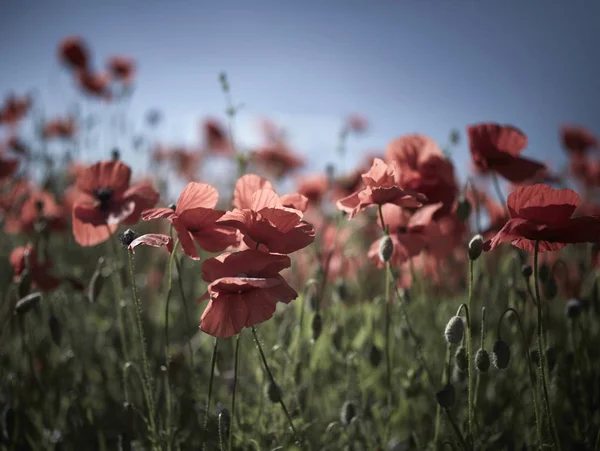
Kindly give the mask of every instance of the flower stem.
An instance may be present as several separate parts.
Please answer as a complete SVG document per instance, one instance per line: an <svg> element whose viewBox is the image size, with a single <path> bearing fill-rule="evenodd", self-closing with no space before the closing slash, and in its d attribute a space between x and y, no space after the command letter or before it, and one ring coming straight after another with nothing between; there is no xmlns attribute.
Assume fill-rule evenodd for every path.
<svg viewBox="0 0 600 451"><path fill-rule="evenodd" d="M268 376L272 384L276 385L276 382L269 367L259 339L256 331L256 327L252 325L252 333L264 366ZM293 421L285 404L282 396L279 401L280 404L286 416L292 430L294 434L298 445L302 448L300 437L293 423Z"/></svg>
<svg viewBox="0 0 600 451"><path fill-rule="evenodd" d="M544 403L547 418L552 435L554 444L558 449L561 449L558 434L555 426L550 403L546 374L546 358L543 346L543 318L541 300L539 289L538 260L539 248L539 240L536 240L534 255L534 279L536 301L537 317L537 337L538 345L539 367L539 374L543 389Z"/></svg>
<svg viewBox="0 0 600 451"><path fill-rule="evenodd" d="M231 409L231 418L229 428L229 451L232 451L233 447L233 431L235 420L236 415L235 414L236 410L235 409L236 393L237 383L238 367L240 344L241 340L240 339L241 331L236 337L236 342L234 362L234 375L232 392Z"/></svg>
<svg viewBox="0 0 600 451"><path fill-rule="evenodd" d="M469 262L469 276L468 295L467 316L467 327L466 331L467 351L467 361L468 363L467 367L468 385L468 428L469 432L468 441L471 445L471 448L474 449L473 423L474 423L473 394L473 378L472 363L471 359L472 355L472 338L471 334L472 330L472 317L473 279L473 271L474 261L470 259Z"/></svg>
<svg viewBox="0 0 600 451"><path fill-rule="evenodd" d="M391 315L390 308L390 270L391 272L390 261L386 262L385 285L385 309L384 313L385 319L385 346L386 370L386 384L391 395L391 367L390 348L389 343ZM382 228L386 236L389 236L389 231L385 224L381 205L378 205L378 211Z"/></svg>
<svg viewBox="0 0 600 451"><path fill-rule="evenodd" d="M188 309L187 300L184 289L182 279L182 273L181 266L176 256L175 261L178 272L178 283L182 300L188 331L191 330L191 322L189 313ZM190 337L186 334L187 343L190 356L190 367L194 369L193 351ZM177 245L174 245L172 256L176 253L177 249Z"/></svg>
<svg viewBox="0 0 600 451"><path fill-rule="evenodd" d="M218 339L219 338L215 337L211 361L211 370L209 379L207 400L205 412L204 430L206 434L208 427L208 423L212 393L214 377L214 372L216 363L216 359L218 350ZM206 447L203 445L202 450Z"/></svg>

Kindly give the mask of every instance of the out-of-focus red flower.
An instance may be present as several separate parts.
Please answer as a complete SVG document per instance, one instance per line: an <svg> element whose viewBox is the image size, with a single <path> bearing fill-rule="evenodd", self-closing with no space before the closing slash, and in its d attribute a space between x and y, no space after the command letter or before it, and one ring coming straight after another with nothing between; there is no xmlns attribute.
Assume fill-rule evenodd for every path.
<svg viewBox="0 0 600 451"><path fill-rule="evenodd" d="M159 194L148 184L140 184L134 187L130 187L131 169L119 161L112 160L97 163L81 172L76 181L76 186L79 193L72 210L73 226L73 232L76 242L83 246L93 246L106 240L116 229L119 223L134 224L139 220L142 211L154 206L158 202Z"/></svg>
<svg viewBox="0 0 600 451"><path fill-rule="evenodd" d="M207 291L198 301L210 299L201 319L200 329L206 333L219 338L225 338L240 333L244 327L250 327L268 320L273 316L277 302L288 303L298 296L279 273L282 269L290 267L290 260L288 256L265 253L249 249L244 251L225 254L205 261L202 268L203 279L210 283Z"/></svg>
<svg viewBox="0 0 600 451"><path fill-rule="evenodd" d="M598 140L595 137L590 131L582 127L571 125L562 125L560 132L561 140L564 147L569 153L584 154L589 150L599 146Z"/></svg>
<svg viewBox="0 0 600 451"><path fill-rule="evenodd" d="M507 202L510 218L503 228L490 240L484 244L484 250L492 250L502 242L509 241L515 246L527 251L534 251L536 241L539 241L539 252L555 251L571 243L600 242L600 218L589 216L571 217L580 203L579 195L570 189L556 190L546 185L539 184L519 188L508 196Z"/></svg>
<svg viewBox="0 0 600 451"><path fill-rule="evenodd" d="M194 240L203 249L209 252L216 252L221 251L236 243L236 235L235 230L215 222L226 213L220 210L215 210L218 200L218 191L213 187L206 184L191 182L186 187L178 199L175 210L168 208L157 208L144 211L141 218L146 221L162 218L169 220L177 232L183 250L188 257L196 260L201 259L194 245Z"/></svg>
<svg viewBox="0 0 600 451"><path fill-rule="evenodd" d="M71 118L57 118L47 122L44 126L42 134L44 138L48 139L52 138L56 138L69 139L73 137L75 133L76 129L75 121Z"/></svg>
<svg viewBox="0 0 600 451"><path fill-rule="evenodd" d="M112 78L123 83L127 85L133 83L135 76L135 70L136 66L135 62L132 58L124 56L114 56L109 58L107 62L107 68L112 76Z"/></svg>
<svg viewBox="0 0 600 451"><path fill-rule="evenodd" d="M478 205L480 209L485 209L487 211L488 223L487 227L481 231L481 234L485 240L489 239L499 231L500 231L505 224L507 220L504 208L500 203L496 201L485 192L477 191L477 199L475 199L471 191L468 192L467 197L474 209Z"/></svg>
<svg viewBox="0 0 600 451"><path fill-rule="evenodd" d="M513 183L519 183L531 178L539 171L545 168L544 164L519 156L527 144L527 137L523 132L512 126L493 123L482 123L467 127L470 149L474 164L484 173L494 171Z"/></svg>
<svg viewBox="0 0 600 451"><path fill-rule="evenodd" d="M42 226L49 231L63 231L66 227L66 222L63 210L57 203L53 194L46 191L35 191L29 193L23 203L18 214L13 216L10 221L7 220L5 224L5 232L10 233L16 233L20 232L27 233L31 233L35 231L36 224Z"/></svg>
<svg viewBox="0 0 600 451"><path fill-rule="evenodd" d="M209 119L202 121L202 134L205 148L208 153L225 154L230 154L234 151L223 127L216 119Z"/></svg>
<svg viewBox="0 0 600 451"><path fill-rule="evenodd" d="M428 203L434 204L442 201L442 208L438 210L437 216L448 214L451 210L458 191L452 162L446 158L435 141L426 136L418 134L408 134L391 141L386 148L386 159L397 163L396 181L401 188L425 194Z"/></svg>
<svg viewBox="0 0 600 451"><path fill-rule="evenodd" d="M368 128L369 124L367 120L364 116L354 113L347 115L345 123L345 127L349 130L356 133L361 133L365 132Z"/></svg>
<svg viewBox="0 0 600 451"><path fill-rule="evenodd" d="M29 149L25 143L15 135L10 136L6 142L6 147L17 154L26 155L29 153ZM0 154L2 153L0 145Z"/></svg>
<svg viewBox="0 0 600 451"><path fill-rule="evenodd" d="M319 205L329 189L329 178L323 175L313 175L315 176L301 178L298 183L298 187L297 191L308 199L309 204L314 205Z"/></svg>
<svg viewBox="0 0 600 451"><path fill-rule="evenodd" d="M54 289L61 283L61 279L54 276L49 272L53 265L49 260L41 264L38 260L36 251L31 242L25 246L21 246L14 249L11 253L9 258L14 274L14 280L18 281L20 276L25 270L29 269L31 275L33 287L34 286L44 291L49 291Z"/></svg>
<svg viewBox="0 0 600 451"><path fill-rule="evenodd" d="M58 50L58 56L59 60L73 70L87 71L89 68L89 53L86 45L82 38L78 36L68 36L59 43Z"/></svg>
<svg viewBox="0 0 600 451"><path fill-rule="evenodd" d="M283 206L281 198L272 189L260 189L253 193L250 207L242 209L237 208L225 214L216 224L232 227L240 231L243 236L244 243L251 249L257 248L262 251L286 254L292 253L309 245L314 241L315 234L313 226L302 219L303 215L301 211Z"/></svg>
<svg viewBox="0 0 600 451"><path fill-rule="evenodd" d="M345 197L346 197L359 190L362 184L362 170L356 170L351 173L347 175L335 178L333 181L332 193L331 194L331 199L335 202Z"/></svg>
<svg viewBox="0 0 600 451"><path fill-rule="evenodd" d="M4 154L1 144L0 147L0 180L10 177L17 171L18 165L18 160L7 156Z"/></svg>
<svg viewBox="0 0 600 451"><path fill-rule="evenodd" d="M165 161L169 161L177 173L189 181L196 179L199 167L202 161L202 155L200 151L191 149L191 150L182 147L178 147L169 149L161 145L156 147L152 154L152 158L157 164Z"/></svg>
<svg viewBox="0 0 600 451"><path fill-rule="evenodd" d="M362 190L356 192L345 198L338 200L336 204L339 209L348 213L350 220L360 211L368 207L375 205L382 205L390 203L400 206L412 208L420 207L422 203L427 201L426 197L419 193L412 191L405 191L399 187L396 181L396 176L397 166L393 160L389 165L379 159L375 159L371 168L368 172L362 175L362 179L365 186Z"/></svg>
<svg viewBox="0 0 600 451"><path fill-rule="evenodd" d="M274 191L273 185L266 179L254 174L246 174L239 178L235 185L234 192L233 207L239 209L247 209L251 208L254 193L261 189L266 189ZM307 197L298 193L294 193L278 197L282 206L298 210L302 212L306 211L308 203Z"/></svg>
<svg viewBox="0 0 600 451"><path fill-rule="evenodd" d="M265 146L253 152L251 158L254 163L267 173L278 179L279 179L304 166L304 162L301 157L294 153L285 145L281 143L273 143Z"/></svg>
<svg viewBox="0 0 600 451"><path fill-rule="evenodd" d="M11 95L5 99L4 103L0 109L0 124L3 124L13 126L20 122L26 116L32 105L32 99L28 96L18 97L14 95Z"/></svg>
<svg viewBox="0 0 600 451"><path fill-rule="evenodd" d="M76 79L80 88L81 88L83 92L89 95L101 98L107 101L112 100L112 95L110 91L110 83L111 79L109 74L105 73L95 73L80 70L76 74Z"/></svg>

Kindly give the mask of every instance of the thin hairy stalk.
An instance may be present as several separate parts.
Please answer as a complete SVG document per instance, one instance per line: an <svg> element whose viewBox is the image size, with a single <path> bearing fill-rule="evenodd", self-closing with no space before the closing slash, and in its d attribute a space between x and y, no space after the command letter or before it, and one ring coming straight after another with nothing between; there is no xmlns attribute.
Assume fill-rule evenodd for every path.
<svg viewBox="0 0 600 451"><path fill-rule="evenodd" d="M474 261L470 259L469 262L469 277L468 292L467 319L466 337L467 345L466 349L468 366L467 364L468 392L468 421L469 441L473 446L474 442L473 430L474 418L473 395L473 384L472 353L472 312L473 284L473 271Z"/></svg>
<svg viewBox="0 0 600 451"><path fill-rule="evenodd" d="M441 405L437 402L434 436L433 443L436 450L438 449L438 444L441 422L441 415L442 409ZM445 386L446 383L449 376L447 370L449 365L445 364L442 372L441 385ZM447 343L446 350L445 362L449 362L451 358L451 345Z"/></svg>
<svg viewBox="0 0 600 451"><path fill-rule="evenodd" d="M499 184L498 178L495 172L496 171L491 171L491 176L494 187L495 190L498 197L499 201L503 207L505 214L505 218L507 219L510 217L504 196L503 195L501 188Z"/></svg>
<svg viewBox="0 0 600 451"><path fill-rule="evenodd" d="M218 339L219 338L215 337L211 361L211 370L209 379L207 399L206 407L205 411L204 428L206 434L208 427L208 420L209 416L213 385L214 377L214 372L216 363L216 359L218 350ZM205 449L205 444L203 444L202 449Z"/></svg>
<svg viewBox="0 0 600 451"><path fill-rule="evenodd" d="M182 276L182 271L180 263L177 257L175 257L175 261L178 274L177 278L183 305L185 318L188 331L190 331L192 327L191 324L192 324L191 319L189 313L187 299L183 285ZM188 349L190 356L190 364L191 368L194 368L193 350L191 342L191 339L186 332L186 337L187 341ZM177 244L173 250L173 256L177 250Z"/></svg>
<svg viewBox="0 0 600 451"><path fill-rule="evenodd" d="M231 410L231 419L229 429L229 451L232 451L233 447L233 431L235 422L236 414L235 406L236 396L237 381L238 371L239 353L241 340L240 338L241 332L236 337L236 342L234 362L234 374L232 391Z"/></svg>
<svg viewBox="0 0 600 451"><path fill-rule="evenodd" d="M537 333L540 381L542 385L545 410L546 415L553 438L554 446L561 450L559 438L554 421L551 407L546 375L546 357L543 345L543 335L544 331L541 298L539 290L538 258L539 254L539 240L536 240L534 255L534 284L536 300L537 318Z"/></svg>
<svg viewBox="0 0 600 451"><path fill-rule="evenodd" d="M452 416L449 410L450 409L444 409L445 412L449 421L459 440L464 449L468 451L469 447L458 426Z"/></svg>
<svg viewBox="0 0 600 451"><path fill-rule="evenodd" d="M485 307L482 307L481 330L480 328L481 333L480 340L480 349L485 349L486 328L485 315ZM478 371L477 374L474 395L473 409L476 411L480 384L481 376L481 372Z"/></svg>
<svg viewBox="0 0 600 451"><path fill-rule="evenodd" d="M165 306L164 318L165 324L165 359L167 367L168 368L170 358L169 347L169 309L172 292L172 271L175 252L172 252L168 264L168 288ZM171 431L172 401L172 397L168 369L165 373L166 407L166 429L168 448L171 449L171 441L170 437ZM174 246L174 250L176 250L179 243L178 239Z"/></svg>
<svg viewBox="0 0 600 451"><path fill-rule="evenodd" d="M252 326L252 333L264 366L268 376L272 384L276 386L276 382L268 364L257 334L255 326ZM281 395L279 402L286 416L292 430L294 434L298 445L302 448L302 443L299 435L294 425L291 417L282 396Z"/></svg>
<svg viewBox="0 0 600 451"><path fill-rule="evenodd" d="M121 345L121 347L125 361L130 361L124 322L123 314L121 306L121 301L123 298L123 286L121 280L116 280L113 272L110 276L113 287L118 326ZM110 246L114 258L117 259L117 250L114 246ZM119 273L118 278L122 277Z"/></svg>
<svg viewBox="0 0 600 451"><path fill-rule="evenodd" d="M151 432L154 442L157 443L157 433L155 421L155 408L153 396L153 384L147 353L147 344L143 328L142 317L142 305L138 294L137 285L135 279L135 274L133 254L130 251L129 256L129 266L132 284L132 288L135 306L137 325L140 342L142 358L144 376L146 387L146 393L149 410L149 420Z"/></svg>

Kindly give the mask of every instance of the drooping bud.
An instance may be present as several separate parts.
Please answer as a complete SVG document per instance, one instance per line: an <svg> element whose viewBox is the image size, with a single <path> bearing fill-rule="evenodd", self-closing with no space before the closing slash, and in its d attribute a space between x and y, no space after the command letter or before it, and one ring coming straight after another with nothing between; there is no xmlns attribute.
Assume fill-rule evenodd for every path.
<svg viewBox="0 0 600 451"><path fill-rule="evenodd" d="M341 279L336 282L334 289L334 293L336 301L341 302L343 302L342 303L346 301L348 297L348 289L346 284L344 280L342 279Z"/></svg>
<svg viewBox="0 0 600 451"><path fill-rule="evenodd" d="M466 371L468 368L468 361L467 356L466 349L464 346L460 346L457 350L455 354L455 361L457 368L461 371Z"/></svg>
<svg viewBox="0 0 600 451"><path fill-rule="evenodd" d="M371 343L368 354L369 361L374 368L375 366L375 368L379 366L381 362L383 357L382 352L379 348L375 343Z"/></svg>
<svg viewBox="0 0 600 451"><path fill-rule="evenodd" d="M355 403L352 401L346 401L343 405L340 412L340 420L342 424L346 426L349 425L352 420L357 414L357 409Z"/></svg>
<svg viewBox="0 0 600 451"><path fill-rule="evenodd" d="M460 343L463 338L464 332L464 323L462 318L458 316L453 316L449 321L446 326L445 331L445 337L446 341L450 344L456 344Z"/></svg>
<svg viewBox="0 0 600 451"><path fill-rule="evenodd" d="M461 222L466 222L470 216L472 211L472 208L470 203L469 200L463 197L459 201L457 205L456 213L458 218Z"/></svg>
<svg viewBox="0 0 600 451"><path fill-rule="evenodd" d="M531 277L533 273L533 269L532 269L531 265L527 264L523 264L521 268L521 272L523 276L523 277L527 279Z"/></svg>
<svg viewBox="0 0 600 451"><path fill-rule="evenodd" d="M551 300L555 298L558 293L558 288L555 279L551 274L543 284L543 286L544 298L547 300Z"/></svg>
<svg viewBox="0 0 600 451"><path fill-rule="evenodd" d="M490 358L488 352L482 348L477 351L475 358L475 365L478 371L484 373L488 371L490 367Z"/></svg>
<svg viewBox="0 0 600 451"><path fill-rule="evenodd" d="M565 313L567 317L571 319L575 319L579 317L582 310L583 305L581 301L575 298L572 298L567 301L565 308Z"/></svg>
<svg viewBox="0 0 600 451"><path fill-rule="evenodd" d="M455 389L453 385L449 383L441 390L436 393L436 399L438 403L442 408L446 409L450 409L455 403L456 397L455 393Z"/></svg>
<svg viewBox="0 0 600 451"><path fill-rule="evenodd" d="M282 391L280 386L276 383L272 381L270 381L266 384L265 389L265 393L269 400L274 403L280 402L282 399Z"/></svg>
<svg viewBox="0 0 600 451"><path fill-rule="evenodd" d="M473 237L469 243L468 248L468 254L469 258L473 261L478 259L481 254L483 250L483 238L479 233Z"/></svg>
<svg viewBox="0 0 600 451"><path fill-rule="evenodd" d="M509 345L505 341L501 340L497 340L493 345L492 356L492 361L494 365L497 369L503 370L507 368L510 361L511 353Z"/></svg>
<svg viewBox="0 0 600 451"><path fill-rule="evenodd" d="M389 235L385 235L380 241L378 255L379 253L379 258L382 263L387 263L390 259L393 253L394 247L392 239Z"/></svg>
<svg viewBox="0 0 600 451"><path fill-rule="evenodd" d="M317 312L313 318L311 326L312 328L312 340L315 341L319 338L322 332L322 325L323 327L321 315Z"/></svg>
<svg viewBox="0 0 600 451"><path fill-rule="evenodd" d="M128 248L128 247L135 239L139 237L138 233L131 229L128 229L123 232L118 234L118 238L124 248Z"/></svg>
<svg viewBox="0 0 600 451"><path fill-rule="evenodd" d="M14 311L15 314L22 314L26 313L38 305L42 298L42 293L36 292L28 295L18 300L15 306Z"/></svg>

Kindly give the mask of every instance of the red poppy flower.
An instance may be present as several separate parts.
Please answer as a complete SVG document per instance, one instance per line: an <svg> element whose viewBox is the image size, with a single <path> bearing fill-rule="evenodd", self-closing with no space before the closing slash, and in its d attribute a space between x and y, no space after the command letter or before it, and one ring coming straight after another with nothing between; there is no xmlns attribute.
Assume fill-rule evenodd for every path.
<svg viewBox="0 0 600 451"><path fill-rule="evenodd" d="M59 60L65 64L71 69L85 71L89 68L89 56L87 47L81 37L77 36L70 36L63 39L60 43L58 49L58 54Z"/></svg>
<svg viewBox="0 0 600 451"><path fill-rule="evenodd" d="M229 154L233 151L226 132L220 123L214 119L206 119L202 124L202 133L206 150L210 153L216 153Z"/></svg>
<svg viewBox="0 0 600 451"><path fill-rule="evenodd" d="M43 224L47 230L60 231L66 229L66 222L63 210L57 203L53 194L46 191L37 191L28 194L21 207L18 216L14 216L11 221L7 221L5 225L5 231L8 233L17 233L19 232L30 233L34 232L36 224Z"/></svg>
<svg viewBox="0 0 600 451"><path fill-rule="evenodd" d="M355 113L351 113L346 118L346 124L345 126L347 129L356 133L362 133L367 130L369 125L367 119L363 116Z"/></svg>
<svg viewBox="0 0 600 451"><path fill-rule="evenodd" d="M93 246L106 240L116 229L119 223L134 224L139 220L142 211L154 206L158 202L159 194L148 184L144 183L130 188L131 169L119 161L112 160L96 163L79 174L75 184L80 193L73 207L73 231L76 242L83 246Z"/></svg>
<svg viewBox="0 0 600 451"><path fill-rule="evenodd" d="M29 151L28 147L24 141L17 137L18 136L12 135L14 136L10 136L6 142L6 146L12 151L18 154L27 155ZM0 152L1 154L1 149Z"/></svg>
<svg viewBox="0 0 600 451"><path fill-rule="evenodd" d="M232 227L239 230L242 234L244 243L252 250L258 246L258 250L283 254L289 254L305 247L313 242L315 235L313 226L302 220L303 216L301 211L283 206L281 198L273 191L269 189L259 189L252 196L252 202L249 208L238 209L225 213L222 218L218 220L217 224Z"/></svg>
<svg viewBox="0 0 600 451"><path fill-rule="evenodd" d="M56 138L69 139L73 137L75 133L76 129L75 123L72 118L57 118L47 122L44 126L42 134L44 138L48 139L51 138Z"/></svg>
<svg viewBox="0 0 600 451"><path fill-rule="evenodd" d="M275 178L279 179L305 165L301 157L291 151L287 146L282 143L271 143L253 152L251 157L253 162L268 174L270 174Z"/></svg>
<svg viewBox="0 0 600 451"><path fill-rule="evenodd" d="M493 123L483 123L467 127L471 155L476 166L484 173L490 170L496 172L511 182L517 183L533 177L539 171L545 168L544 164L519 156L527 144L527 137L523 132L512 126Z"/></svg>
<svg viewBox="0 0 600 451"><path fill-rule="evenodd" d="M597 148L599 145L597 140L591 132L585 128L572 125L563 125L560 132L562 142L564 147L568 152L578 154L584 154L589 150L593 148Z"/></svg>
<svg viewBox="0 0 600 451"><path fill-rule="evenodd" d="M76 73L76 79L83 92L89 95L101 98L108 101L113 97L110 91L110 77L108 74L96 73L81 70Z"/></svg>
<svg viewBox="0 0 600 451"><path fill-rule="evenodd" d="M328 177L320 175L314 175L316 176L300 178L297 191L308 199L308 203L314 205L318 205L326 194L329 188L329 181Z"/></svg>
<svg viewBox="0 0 600 451"><path fill-rule="evenodd" d="M61 279L57 278L48 272L53 267L52 263L48 261L40 263L37 258L37 253L31 242L25 246L21 246L14 249L11 253L9 259L14 272L14 280L18 281L20 276L27 268L27 259L29 262L29 272L30 270L33 285L38 288L45 291L49 291L55 288L61 283Z"/></svg>
<svg viewBox="0 0 600 451"><path fill-rule="evenodd" d="M404 189L421 193L427 197L427 203L435 204L442 201L442 208L438 210L437 216L447 215L451 210L458 191L452 162L446 158L436 142L427 136L419 134L408 134L391 141L386 148L386 160L397 162L396 182Z"/></svg>
<svg viewBox="0 0 600 451"><path fill-rule="evenodd" d="M236 243L236 235L235 230L215 222L226 213L220 210L215 210L218 200L218 193L216 189L206 184L191 182L186 187L178 199L175 210L168 208L159 208L143 211L142 219L146 221L162 218L169 220L177 232L183 250L187 256L195 260L201 259L194 245L194 240L203 249L209 252L216 252L221 251Z"/></svg>
<svg viewBox="0 0 600 451"><path fill-rule="evenodd" d="M2 147L0 145L0 180L10 177L17 171L18 165L18 160L13 158L8 157L4 155Z"/></svg>
<svg viewBox="0 0 600 451"><path fill-rule="evenodd" d="M135 62L132 58L123 56L115 56L108 59L107 66L108 70L114 79L122 82L125 84L130 84L133 82L135 75Z"/></svg>
<svg viewBox="0 0 600 451"><path fill-rule="evenodd" d="M247 209L251 208L254 193L261 189L266 189L274 191L273 185L268 180L254 174L246 174L238 179L235 186L234 193L233 206L238 209ZM308 199L304 196L298 193L284 195L279 198L282 206L298 210L302 212L306 211L308 204Z"/></svg>
<svg viewBox="0 0 600 451"><path fill-rule="evenodd" d="M31 98L28 96L18 97L11 94L5 101L0 110L0 124L4 124L14 126L24 118L32 106Z"/></svg>
<svg viewBox="0 0 600 451"><path fill-rule="evenodd" d="M349 213L349 219L351 219L360 211L370 206L391 203L399 206L415 208L421 206L426 200L425 196L419 193L406 191L402 190L398 185L395 179L397 168L395 161L388 165L381 160L376 158L370 170L361 176L364 184L365 188L346 197L337 201L337 207L341 210Z"/></svg>
<svg viewBox="0 0 600 451"><path fill-rule="evenodd" d="M279 273L282 269L290 267L291 262L288 256L264 253L254 249L225 254L205 261L202 268L202 278L210 284L207 291L198 301L211 298L201 318L200 330L215 337L225 338L240 333L244 327L250 327L268 320L273 316L277 302L289 303L298 296Z"/></svg>
<svg viewBox="0 0 600 451"><path fill-rule="evenodd" d="M580 202L579 194L569 189L556 190L546 185L539 184L530 186L521 187L509 195L507 201L510 219L500 231L490 240L484 244L484 250L491 250L502 242L509 241L515 246L527 251L534 251L536 241L539 241L539 252L558 250L570 243L600 242L600 218L589 216L571 217Z"/></svg>
<svg viewBox="0 0 600 451"><path fill-rule="evenodd" d="M334 179L332 189L331 198L335 203L339 200L352 194L360 189L362 185L362 170L356 170L351 173Z"/></svg>

